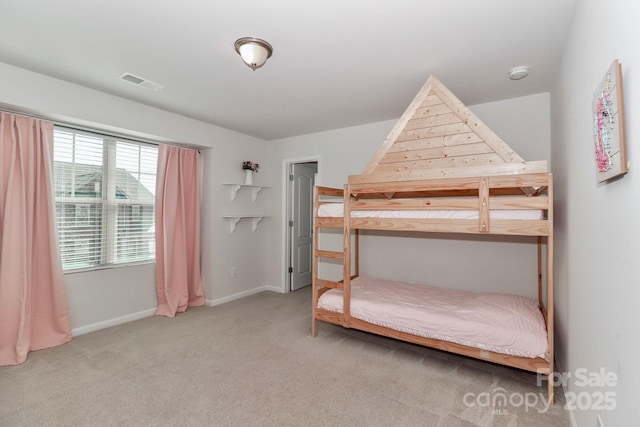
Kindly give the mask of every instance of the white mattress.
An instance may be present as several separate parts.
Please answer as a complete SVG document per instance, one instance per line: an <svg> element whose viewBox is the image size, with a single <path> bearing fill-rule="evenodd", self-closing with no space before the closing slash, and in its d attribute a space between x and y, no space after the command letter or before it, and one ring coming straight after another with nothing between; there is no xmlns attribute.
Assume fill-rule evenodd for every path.
<svg viewBox="0 0 640 427"><path fill-rule="evenodd" d="M477 210L464 210L367 210L351 211L351 217L398 218L431 219L479 219L479 214ZM515 210L490 210L490 219L544 220L543 210L513 209ZM343 203L326 203L319 206L318 217L343 217L344 213L344 207Z"/></svg>
<svg viewBox="0 0 640 427"><path fill-rule="evenodd" d="M444 289L435 287L359 277L351 281L351 316L370 323L414 335L451 342L504 354L533 358L548 358L548 346L545 322L536 300L519 296L490 293L476 293ZM324 293L319 299L318 308L342 313L343 295L341 290L333 289Z"/></svg>

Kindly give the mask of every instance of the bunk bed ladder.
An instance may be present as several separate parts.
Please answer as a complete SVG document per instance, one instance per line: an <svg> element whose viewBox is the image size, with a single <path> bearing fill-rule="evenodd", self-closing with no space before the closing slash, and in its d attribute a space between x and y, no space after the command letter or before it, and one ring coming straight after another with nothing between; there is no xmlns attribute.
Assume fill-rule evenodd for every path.
<svg viewBox="0 0 640 427"><path fill-rule="evenodd" d="M319 222L317 216L319 207L322 203L321 196L342 197L346 194L343 190L325 187L316 186L314 190L314 201L313 209L314 213L313 236L312 292L312 301L313 305L312 320L312 336L317 336L318 303L319 297L325 292L331 289L338 289L343 290L344 298L343 313L339 315L343 326L348 327L349 322L348 283L345 287L345 280L334 281L330 280L326 280L319 277L319 265L322 258L337 260L343 263L343 271L346 275L350 269L350 251L348 243L344 243L342 251L337 251L320 249L318 241L319 237L319 230L326 228L340 229L343 233L345 227L348 227L348 221L339 221L343 224L333 223L329 223L323 227ZM357 232L356 237L355 253L357 253ZM345 276L350 280L351 276ZM356 263L356 273L357 271L357 261Z"/></svg>

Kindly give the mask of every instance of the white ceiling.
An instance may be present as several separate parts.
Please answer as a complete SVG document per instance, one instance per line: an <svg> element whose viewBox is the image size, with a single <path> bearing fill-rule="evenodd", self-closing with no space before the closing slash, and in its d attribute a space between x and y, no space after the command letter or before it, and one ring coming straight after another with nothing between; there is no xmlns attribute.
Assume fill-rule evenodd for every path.
<svg viewBox="0 0 640 427"><path fill-rule="evenodd" d="M0 5L0 61L107 92L267 140L398 118L430 75L434 74L467 105L550 91L576 0L186 0L181 2L162 0L1 0ZM233 48L235 39L247 36L263 38L273 45L274 53L265 66L254 72L243 63ZM166 86L156 93L122 81L118 77L125 71ZM524 80L512 81L507 78L509 68L528 64L531 74Z"/></svg>

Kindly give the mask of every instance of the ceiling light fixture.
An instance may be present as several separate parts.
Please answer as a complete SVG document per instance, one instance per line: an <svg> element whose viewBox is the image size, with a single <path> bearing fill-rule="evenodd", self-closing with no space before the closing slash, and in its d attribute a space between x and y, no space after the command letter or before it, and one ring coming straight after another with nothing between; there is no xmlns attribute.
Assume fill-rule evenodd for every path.
<svg viewBox="0 0 640 427"><path fill-rule="evenodd" d="M245 64L254 70L263 66L268 58L272 56L273 50L272 46L267 42L261 39L250 37L245 37L237 40L234 45L236 51L241 57Z"/></svg>
<svg viewBox="0 0 640 427"><path fill-rule="evenodd" d="M520 66L512 68L509 72L509 78L512 80L519 80L524 78L528 76L528 74L529 70L527 66Z"/></svg>

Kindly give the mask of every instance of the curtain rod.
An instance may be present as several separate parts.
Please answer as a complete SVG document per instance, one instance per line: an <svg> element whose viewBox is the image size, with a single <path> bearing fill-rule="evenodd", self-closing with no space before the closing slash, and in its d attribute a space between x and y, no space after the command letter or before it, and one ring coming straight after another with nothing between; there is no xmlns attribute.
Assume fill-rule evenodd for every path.
<svg viewBox="0 0 640 427"><path fill-rule="evenodd" d="M88 126L80 125L76 123L66 122L33 113L26 113L22 111L11 110L5 107L0 107L0 112L3 112L51 122L55 125L73 130L88 132L103 136L114 137L135 142L148 144L157 146L161 144L186 148L194 149L200 152L200 148L171 142L162 142L146 138L129 135L118 132L105 131Z"/></svg>

